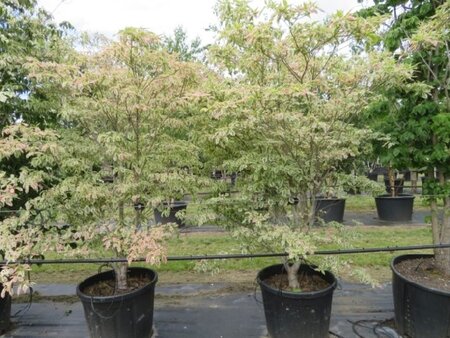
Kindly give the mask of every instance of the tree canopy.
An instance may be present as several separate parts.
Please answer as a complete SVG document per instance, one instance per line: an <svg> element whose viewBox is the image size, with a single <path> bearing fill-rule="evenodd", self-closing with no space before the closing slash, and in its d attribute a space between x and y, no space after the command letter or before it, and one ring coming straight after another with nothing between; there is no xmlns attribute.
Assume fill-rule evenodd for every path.
<svg viewBox="0 0 450 338"><path fill-rule="evenodd" d="M352 55L350 47L358 42L376 38L373 34L380 22L380 18L365 19L338 12L321 22L312 20L311 16L319 9L311 3L296 6L284 1L279 2L269 1L263 10L252 8L247 1L220 1L216 8L220 21L217 31L217 44L210 48L215 66L227 75L226 81L214 88L211 109L211 119L217 123L210 138L218 145L230 148L223 160L225 169L239 173L239 186L238 207L231 203L231 225L238 237L247 238L252 245L260 245L287 252L296 264L314 250L314 243L323 239L311 230L315 220L315 198L335 185L340 166L346 160L359 156L371 135L368 129L357 126L354 121L363 111L367 104L377 98L376 91L380 86L391 87L401 83L411 75L411 67L400 67L392 57L375 51ZM293 219L277 217L286 213L286 209L292 209ZM299 203L292 207L294 201Z"/></svg>

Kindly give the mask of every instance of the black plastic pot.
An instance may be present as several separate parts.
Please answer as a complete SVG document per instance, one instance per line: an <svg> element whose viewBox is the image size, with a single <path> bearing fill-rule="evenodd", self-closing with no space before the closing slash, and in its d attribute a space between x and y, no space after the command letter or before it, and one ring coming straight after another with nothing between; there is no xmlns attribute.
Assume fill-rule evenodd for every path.
<svg viewBox="0 0 450 338"><path fill-rule="evenodd" d="M215 180L219 180L224 178L224 173L220 170L213 170L215 171L211 172L211 178Z"/></svg>
<svg viewBox="0 0 450 338"><path fill-rule="evenodd" d="M185 225L184 220L178 218L176 215L179 211L185 210L187 207L187 203L183 201L176 201L172 203L171 203L169 207L169 213L167 216L163 214L160 210L156 209L154 209L154 215L156 224L157 223L165 224L170 223L175 223L180 227L184 227ZM168 208L167 204L163 204L163 208Z"/></svg>
<svg viewBox="0 0 450 338"><path fill-rule="evenodd" d="M128 276L141 276L149 278L149 284L132 292L120 295L112 296L93 297L86 295L83 291L87 287L106 280L114 279L114 273L112 270L94 275L81 283L77 287L77 294L82 302L91 338L143 338L151 337L153 329L154 291L158 277L156 272L150 269L144 268L129 268L128 272Z"/></svg>
<svg viewBox="0 0 450 338"><path fill-rule="evenodd" d="M315 213L317 217L321 218L326 223L333 221L339 222L343 222L344 213L345 209L345 199L339 198L316 198L315 205Z"/></svg>
<svg viewBox="0 0 450 338"><path fill-rule="evenodd" d="M397 264L405 260L411 259L432 257L432 255L416 254L397 256L391 263L391 269L393 273L393 294L396 326L398 333L405 337L418 338L424 337L429 338L445 338L450 337L450 292L430 288L407 279L398 272L395 267Z"/></svg>
<svg viewBox="0 0 450 338"><path fill-rule="evenodd" d="M395 193L396 195L404 193L403 192L404 182L403 178L399 179L395 179L394 182L394 187ZM386 191L389 195L392 192L391 189L390 179L385 179L385 185Z"/></svg>
<svg viewBox="0 0 450 338"><path fill-rule="evenodd" d="M415 198L413 195L403 194L393 197L387 194L375 197L376 207L379 219L389 221L410 221L412 218L414 199Z"/></svg>
<svg viewBox="0 0 450 338"><path fill-rule="evenodd" d="M367 173L367 177L369 180L376 181L378 180L378 173L374 173L371 172Z"/></svg>
<svg viewBox="0 0 450 338"><path fill-rule="evenodd" d="M288 292L273 288L264 281L271 276L285 272L282 264L267 267L260 271L257 276L257 281L261 289L268 333L271 338L296 338L309 337L322 338L329 337L329 326L333 292L337 285L337 281L332 273L327 272L323 275L307 265L302 265L299 270L309 275L315 274L320 276L330 284L327 288L314 292Z"/></svg>
<svg viewBox="0 0 450 338"><path fill-rule="evenodd" d="M403 174L403 180L405 181L409 181L407 182L411 181L411 171L409 170L404 170L400 172Z"/></svg>
<svg viewBox="0 0 450 338"><path fill-rule="evenodd" d="M346 190L346 194L347 193L351 195L357 195L361 194L361 192L360 188L350 188Z"/></svg>
<svg viewBox="0 0 450 338"><path fill-rule="evenodd" d="M3 299L0 296L0 334L2 334L8 330L10 329L11 323L10 319L11 317L11 297L8 292ZM1 283L0 286L0 292L2 292L3 288Z"/></svg>

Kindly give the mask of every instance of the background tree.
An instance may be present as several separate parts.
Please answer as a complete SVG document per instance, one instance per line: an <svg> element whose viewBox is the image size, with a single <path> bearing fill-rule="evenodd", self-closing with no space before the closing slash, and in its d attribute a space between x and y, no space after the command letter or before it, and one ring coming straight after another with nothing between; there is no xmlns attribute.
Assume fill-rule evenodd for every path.
<svg viewBox="0 0 450 338"><path fill-rule="evenodd" d="M412 168L424 168L429 179L424 185L424 190L429 197L434 244L450 242L450 199L449 179L450 155L449 149L450 131L450 98L449 94L450 78L450 36L448 31L449 13L449 1L428 0L430 1L377 1L374 6L362 12L362 15L370 15L379 11L392 13L392 18L383 44L384 48L397 56L403 63L415 66L414 76L408 85L423 88L414 92L406 90L392 90L386 100L378 102L374 108L375 116L382 112L385 120L381 120L381 130L390 136L388 155L396 161ZM445 274L450 275L450 249L435 249L435 255L439 267ZM439 205L443 206L443 218L439 217Z"/></svg>
<svg viewBox="0 0 450 338"><path fill-rule="evenodd" d="M188 39L187 32L180 26L175 28L172 36L169 36L164 39L164 43L167 49L171 53L176 53L181 60L186 61L202 60L204 57L205 46L203 46L199 37L197 37L193 40L189 41Z"/></svg>
<svg viewBox="0 0 450 338"><path fill-rule="evenodd" d="M66 43L65 38L72 28L67 22L58 26L53 23L50 15L42 9L38 8L36 0L5 0L0 3L0 109L0 129L7 125L19 120L42 127L55 125L58 120L57 116L60 104L58 97L41 85L37 85L29 78L27 70L24 65L30 57L38 60L60 62L70 54L70 44Z"/></svg>

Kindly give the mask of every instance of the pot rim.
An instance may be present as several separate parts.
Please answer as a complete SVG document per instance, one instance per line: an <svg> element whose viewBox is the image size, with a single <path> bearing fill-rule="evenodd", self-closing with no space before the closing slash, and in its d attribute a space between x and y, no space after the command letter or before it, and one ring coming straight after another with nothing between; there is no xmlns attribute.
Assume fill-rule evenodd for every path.
<svg viewBox="0 0 450 338"><path fill-rule="evenodd" d="M317 298L322 296L333 291L337 286L337 280L333 273L327 270L324 275L328 275L332 277L333 281L330 285L323 289L317 291L301 292L284 291L279 289L276 289L269 285L260 278L260 274L265 270L277 267L284 269L283 264L273 264L275 265L268 266L262 269L258 272L256 280L260 287L264 286L269 292L282 296L286 296L290 298ZM312 269L316 266L313 265L301 264L301 266L305 266Z"/></svg>
<svg viewBox="0 0 450 338"><path fill-rule="evenodd" d="M316 196L315 201L345 201L346 199L347 198L341 197L330 197Z"/></svg>
<svg viewBox="0 0 450 338"><path fill-rule="evenodd" d="M95 274L87 278L77 285L76 292L77 296L82 300L87 301L92 301L96 303L107 303L118 300L123 301L138 296L147 292L149 288L153 288L158 280L158 276L157 272L152 269L148 268L140 267L128 267L128 271L136 271L134 272L143 271L149 272L154 275L152 280L150 280L147 284L140 288L124 294L108 296L89 296L82 291L81 290L81 286L84 284L92 285L90 281L99 277L105 277L110 274L114 279L114 270L110 270L103 272Z"/></svg>
<svg viewBox="0 0 450 338"><path fill-rule="evenodd" d="M429 287L414 281L401 274L394 266L401 261L410 259L421 258L429 258L434 257L434 254L405 254L403 255L397 256L392 259L390 265L392 271L397 277L414 286L425 291L441 295L450 297L450 292L445 291L440 289L437 289L433 287Z"/></svg>
<svg viewBox="0 0 450 338"><path fill-rule="evenodd" d="M181 207L189 205L187 201L181 201L175 200L177 201L169 202L163 202L158 206L161 206L165 208L168 207L172 208L173 207Z"/></svg>
<svg viewBox="0 0 450 338"><path fill-rule="evenodd" d="M402 193L403 194L397 194L397 195L393 197L389 194L385 194L381 195L375 197L375 199L403 199L407 200L411 199L415 199L415 196L410 194L406 194Z"/></svg>

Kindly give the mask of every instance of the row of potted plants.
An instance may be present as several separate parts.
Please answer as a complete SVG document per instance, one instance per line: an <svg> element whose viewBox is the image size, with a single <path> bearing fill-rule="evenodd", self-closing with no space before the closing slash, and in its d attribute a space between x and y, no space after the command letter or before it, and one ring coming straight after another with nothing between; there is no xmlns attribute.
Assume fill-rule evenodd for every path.
<svg viewBox="0 0 450 338"><path fill-rule="evenodd" d="M317 268L305 265L318 246L324 243L345 244L347 233L341 226L316 227L318 197L332 184L350 163L370 152L370 143L380 137L361 122L367 107L375 106L393 92L402 90L412 97L428 96L432 88L420 85L412 86L415 63L400 62L389 53L373 47L382 41L376 33L386 17L337 13L321 21L306 20L319 11L313 3L293 7L287 2L270 2L260 11L243 1L226 0L218 3L216 10L219 18L216 43L209 48L210 67L181 59L165 49L158 36L145 30L128 28L120 32L116 41L99 40L95 46L84 46L88 52L74 52L65 56L66 63L34 62L27 64L30 80L42 84L61 97L61 128L43 130L18 123L4 129L0 146L0 160L23 155L30 161L14 174L1 172L0 207L9 207L23 192L36 191L19 212L1 221L0 244L7 261L12 262L50 252L85 257L98 242L119 257L127 257L128 263L113 263L113 270L89 278L77 287L93 337L143 337L152 335L154 289L158 276L153 270L128 267L135 258L144 257L151 264L163 263L167 255L165 242L175 229L170 223L149 227L142 224L154 207L170 204L189 193L195 199L204 188L212 188L213 192L202 205L215 211L199 210L203 222L211 220L224 227L249 249L289 253L281 265L262 270L258 275L265 299L268 330L272 337L292 337L303 331L322 336L328 335L329 309L336 278L326 270L346 266L332 257L317 261ZM27 264L7 264L1 271L2 295L13 292L13 284L26 288ZM232 194L219 183L214 185L208 174L216 167L239 174L239 194ZM449 216L439 223L436 201L432 198L434 243L450 242ZM422 30L449 34L443 27L449 12L447 3ZM394 279L396 302L425 298ZM449 249L436 249L435 254L437 270L448 276L450 267ZM416 335L407 330L420 319L407 312L404 318L396 312L400 333ZM421 50L447 39L428 40L426 33L411 37L411 46ZM297 298L307 298L298 312L306 321L290 316L291 301L296 303ZM438 168L440 185L447 186L441 153L438 161L425 164ZM445 139L445 131L437 127L446 117L439 117L434 140ZM442 305L429 321L449 317ZM342 53L342 46L349 45L365 53ZM304 311L316 295L325 295L308 311ZM439 195L448 207L449 194L444 188ZM439 291L444 304L448 304L448 291ZM391 150L396 144L384 138L385 148ZM113 177L112 184L105 184L104 177ZM71 224L70 229L54 224Z"/></svg>

